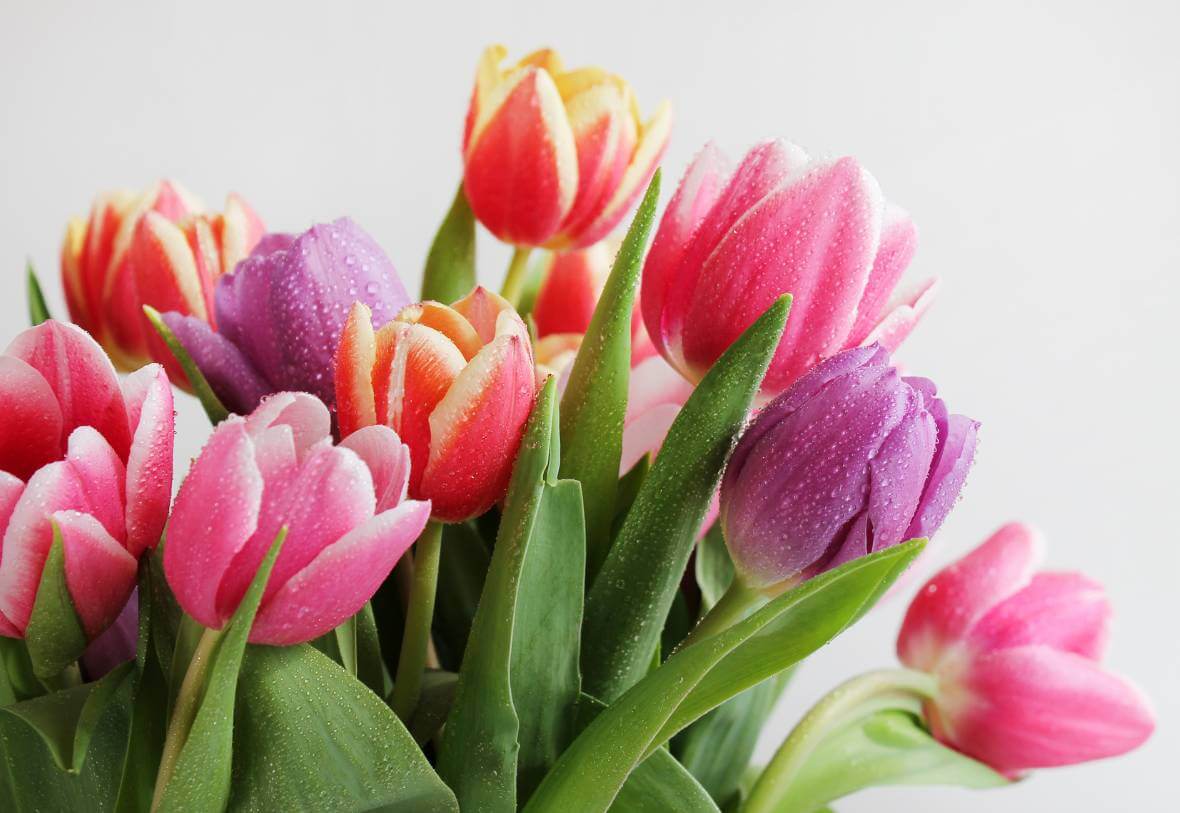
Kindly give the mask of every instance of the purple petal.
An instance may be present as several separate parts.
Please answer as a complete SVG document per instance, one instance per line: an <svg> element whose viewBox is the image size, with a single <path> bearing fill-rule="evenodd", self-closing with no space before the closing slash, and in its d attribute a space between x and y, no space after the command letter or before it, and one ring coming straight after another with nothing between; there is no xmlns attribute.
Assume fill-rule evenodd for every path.
<svg viewBox="0 0 1180 813"><path fill-rule="evenodd" d="M253 410L265 395L272 391L271 385L261 377L249 359L227 337L212 331L206 323L194 317L168 312L162 318L179 340L208 381L215 394L230 411L239 414L247 414Z"/></svg>
<svg viewBox="0 0 1180 813"><path fill-rule="evenodd" d="M91 681L99 679L117 666L135 657L138 634L138 591L136 587L132 592L123 609L112 624L88 645L81 657L80 662L87 680Z"/></svg>
<svg viewBox="0 0 1180 813"><path fill-rule="evenodd" d="M958 498L974 459L979 423L965 416L956 414L947 417L945 427L939 426L939 446L931 465L931 472L914 518L905 534L905 538L932 537L944 520Z"/></svg>

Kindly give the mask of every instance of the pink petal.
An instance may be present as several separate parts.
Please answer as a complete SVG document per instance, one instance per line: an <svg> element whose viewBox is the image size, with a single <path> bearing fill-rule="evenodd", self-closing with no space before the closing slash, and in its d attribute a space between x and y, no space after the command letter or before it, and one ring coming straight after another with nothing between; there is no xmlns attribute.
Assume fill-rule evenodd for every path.
<svg viewBox="0 0 1180 813"><path fill-rule="evenodd" d="M857 308L856 319L847 342L849 346L860 344L870 332L880 317L893 291L917 249L917 231L907 212L891 204L886 204L880 241L869 278Z"/></svg>
<svg viewBox="0 0 1180 813"><path fill-rule="evenodd" d="M310 640L331 630L360 610L390 573L396 563L422 531L430 517L430 502L407 501L393 509L377 515L324 549L307 565L283 584L261 607L250 634L251 642L274 645L288 645Z"/></svg>
<svg viewBox="0 0 1180 813"><path fill-rule="evenodd" d="M166 372L160 365L149 365L133 373L124 380L123 387L133 437L126 469L126 517L127 549L136 559L146 549L155 547L163 531L171 499L173 475L174 412L172 392Z"/></svg>
<svg viewBox="0 0 1180 813"><path fill-rule="evenodd" d="M936 278L922 283L916 290L904 296L881 320L863 340L862 345L880 344L891 352L896 350L917 324L936 298L941 282Z"/></svg>
<svg viewBox="0 0 1180 813"><path fill-rule="evenodd" d="M23 479L28 477L41 466L60 458L63 450L62 415L55 394L41 374L20 359L4 355L0 357L0 412L5 418L0 424L0 469Z"/></svg>
<svg viewBox="0 0 1180 813"><path fill-rule="evenodd" d="M3 531L6 527L20 497L24 490L25 484L21 479L5 471L0 470L0 538L3 538Z"/></svg>
<svg viewBox="0 0 1180 813"><path fill-rule="evenodd" d="M167 579L180 604L187 613L206 626L219 629L228 618L219 613L217 605L218 588L234 558L258 526L258 513L263 491L263 480L254 459L254 449L242 418L231 416L217 427L181 485L168 526L164 560Z"/></svg>
<svg viewBox="0 0 1180 813"><path fill-rule="evenodd" d="M331 435L331 417L327 407L316 396L301 392L279 392L268 397L246 418L246 429L252 436L256 436L272 425L279 424L289 425L293 429L296 455L300 460L311 447Z"/></svg>
<svg viewBox="0 0 1180 813"><path fill-rule="evenodd" d="M1039 646L1002 650L974 661L963 688L967 694L957 706L940 710L945 716L947 729L940 734L966 753L1011 776L1031 768L1061 766L1123 754L1141 745L1154 730L1154 714L1146 698L1130 683L1083 656Z"/></svg>
<svg viewBox="0 0 1180 813"><path fill-rule="evenodd" d="M65 463L73 469L83 502L78 509L93 516L100 521L110 535L118 540L126 539L126 529L124 511L125 500L126 468L106 439L90 426L80 426L69 437Z"/></svg>
<svg viewBox="0 0 1180 813"><path fill-rule="evenodd" d="M381 512L394 507L405 498L409 482L410 464L409 448L401 443L396 433L387 426L373 425L358 430L344 439L339 445L356 453L368 467L373 479L376 498L376 511Z"/></svg>
<svg viewBox="0 0 1180 813"><path fill-rule="evenodd" d="M897 648L899 659L909 667L929 671L936 667L946 648L965 637L975 622L992 607L1028 584L1041 557L1039 535L1029 526L1019 523L1011 523L1002 527L972 552L935 575L919 592L910 604L899 634Z"/></svg>
<svg viewBox="0 0 1180 813"><path fill-rule="evenodd" d="M53 514L53 519L59 527L62 539L67 587L88 640L92 640L102 633L118 616L135 585L138 561L117 542L93 516L75 511L60 511Z"/></svg>
<svg viewBox="0 0 1180 813"><path fill-rule="evenodd" d="M629 381L627 409L627 421L658 405L671 404L682 406L693 392L694 386L660 356L654 356L641 362L632 369Z"/></svg>
<svg viewBox="0 0 1180 813"><path fill-rule="evenodd" d="M624 426L620 464L620 476L635 466L641 458L649 454L654 455L659 450L682 407L676 404L659 404L627 421Z"/></svg>
<svg viewBox="0 0 1180 813"><path fill-rule="evenodd" d="M1096 660L1101 658L1105 649L1112 610L1101 584L1080 574L1070 573L1047 572L1036 574L1029 584L992 608L972 628L968 640L981 652L1032 645L1045 645Z"/></svg>

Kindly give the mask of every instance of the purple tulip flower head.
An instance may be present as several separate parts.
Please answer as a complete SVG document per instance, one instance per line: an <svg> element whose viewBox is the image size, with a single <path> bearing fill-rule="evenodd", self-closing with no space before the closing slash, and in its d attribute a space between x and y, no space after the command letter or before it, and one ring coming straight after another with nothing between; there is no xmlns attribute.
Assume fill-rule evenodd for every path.
<svg viewBox="0 0 1180 813"><path fill-rule="evenodd" d="M962 415L949 415L932 381L902 376L891 365L887 351L876 345L845 350L819 364L759 413L737 444L721 485L721 520L725 538L739 575L747 586L773 593L851 560L915 537L931 537L956 501L974 456L978 423Z"/></svg>
<svg viewBox="0 0 1180 813"><path fill-rule="evenodd" d="M348 217L329 224L316 225L300 235L270 234L263 237L250 256L217 281L215 291L215 331L199 319L172 312L164 314L164 320L180 340L225 406L234 413L249 414L267 394L283 391L311 392L332 408L334 404L334 353L352 304L359 300L371 309L375 328L389 321L410 302L390 260L375 241Z"/></svg>

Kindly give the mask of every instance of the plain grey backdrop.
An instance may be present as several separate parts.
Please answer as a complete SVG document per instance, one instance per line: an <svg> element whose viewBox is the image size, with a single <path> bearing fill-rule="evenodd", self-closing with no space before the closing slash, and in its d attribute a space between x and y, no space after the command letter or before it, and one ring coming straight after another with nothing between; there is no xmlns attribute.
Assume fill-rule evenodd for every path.
<svg viewBox="0 0 1180 813"><path fill-rule="evenodd" d="M1180 731L1177 577L1177 340L1180 246L1180 5L1173 2L764 2L760 3L498 2L468 7L440 3L68 3L2 1L0 16L0 277L0 344L25 325L22 274L26 255L39 265L53 308L64 313L55 266L66 218L86 212L95 191L175 176L215 208L230 189L247 196L273 229L290 230L348 213L378 238L414 292L428 243L460 176L459 140L476 59L484 45L501 40L517 55L547 43L560 49L569 65L599 64L628 77L646 111L665 96L676 104L676 124L665 162L665 199L694 152L711 138L735 155L763 137L784 136L819 154L856 154L919 225L922 241L908 279L942 275L941 298L899 355L908 369L934 378L951 407L983 421L981 450L963 500L936 540L937 562L962 553L1007 519L1038 523L1048 537L1052 567L1082 569L1106 582L1118 612L1108 664L1138 680L1157 704L1159 731L1142 751L1106 763L1040 773L1012 788L984 793L922 788L881 789L838 804L840 811L1175 810ZM892 645L904 601L894 599L803 667L759 749L767 757L804 708L845 676L893 662ZM180 395L178 461L182 467L199 448L207 428L194 402ZM480 245L481 278L497 285L508 255L486 238Z"/></svg>

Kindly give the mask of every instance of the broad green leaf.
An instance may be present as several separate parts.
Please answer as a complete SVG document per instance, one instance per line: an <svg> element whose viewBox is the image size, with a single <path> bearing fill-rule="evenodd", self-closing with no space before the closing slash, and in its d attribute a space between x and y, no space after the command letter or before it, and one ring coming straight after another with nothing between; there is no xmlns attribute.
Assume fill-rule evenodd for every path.
<svg viewBox="0 0 1180 813"><path fill-rule="evenodd" d="M233 616L227 625L213 655L200 704L188 735L160 801L158 811L184 811L223 810L229 797L233 746L233 726L237 682L249 634L268 579L286 535L285 527L278 535L256 573Z"/></svg>
<svg viewBox="0 0 1180 813"><path fill-rule="evenodd" d="M651 454L643 456L634 466L619 479L615 505L615 513L612 523L612 539L616 536L626 518L651 467Z"/></svg>
<svg viewBox="0 0 1180 813"><path fill-rule="evenodd" d="M233 725L233 777L228 809L245 813L312 809L319 811L381 810L420 813L459 811L453 795L435 773L411 736L386 704L329 658L310 646L273 647L249 645L238 682L238 696Z"/></svg>
<svg viewBox="0 0 1180 813"><path fill-rule="evenodd" d="M450 303L462 298L474 288L476 283L475 254L476 250L474 218L461 183L454 200L435 237L428 254L423 275L422 299Z"/></svg>
<svg viewBox="0 0 1180 813"><path fill-rule="evenodd" d="M556 418L555 380L551 377L545 383L530 416L515 464L484 589L478 606L461 667L455 699L445 728L438 761L439 773L456 794L462 809L485 811L515 811L519 720L511 700L510 669L515 610L525 552L540 508Z"/></svg>
<svg viewBox="0 0 1180 813"><path fill-rule="evenodd" d="M702 600L701 615L715 605L731 584L734 576L734 567L723 538L720 523L716 523L697 546L695 562L695 578L701 592Z"/></svg>
<svg viewBox="0 0 1180 813"><path fill-rule="evenodd" d="M609 550L622 446L622 431L627 404L631 354L631 327L644 250L654 220L660 186L660 174L657 170L637 211L613 265L573 365L562 400L561 411L562 470L565 477L582 482L586 521L588 580L592 582Z"/></svg>
<svg viewBox="0 0 1180 813"><path fill-rule="evenodd" d="M198 399L211 423L215 426L228 416L229 412L213 391L207 380L182 344L164 321L158 311L150 306L144 304L143 309L149 321L180 365L194 393Z"/></svg>
<svg viewBox="0 0 1180 813"><path fill-rule="evenodd" d="M52 317L45 300L44 295L31 259L28 259L26 267L28 310L31 325L36 326Z"/></svg>
<svg viewBox="0 0 1180 813"><path fill-rule="evenodd" d="M582 666L584 683L588 693L610 703L645 674L726 459L742 426L783 330L789 307L789 296L781 297L718 359L679 413L589 594L583 636Z"/></svg>
<svg viewBox="0 0 1180 813"><path fill-rule="evenodd" d="M490 556L486 544L471 523L447 524L443 531L433 631L440 661L444 668L458 670L466 647L468 637L490 562Z"/></svg>
<svg viewBox="0 0 1180 813"><path fill-rule="evenodd" d="M35 675L43 681L54 679L75 662L87 646L87 640L67 586L63 544L59 527L54 521L52 544L44 565L33 607L26 630L25 641Z"/></svg>
<svg viewBox="0 0 1180 813"><path fill-rule="evenodd" d="M186 673L205 629L202 625L184 612L179 620L174 640L168 675L169 703L168 708L170 713Z"/></svg>
<svg viewBox="0 0 1180 813"><path fill-rule="evenodd" d="M922 540L916 540L852 561L786 592L726 630L682 648L611 704L566 750L532 797L526 811L606 811L633 769L678 730L745 687L738 686L726 694L718 692L711 706L699 702L693 716L679 711L702 681L732 652L773 623L782 652L780 670L806 657L838 634L859 615L866 599L874 596L921 550Z"/></svg>
<svg viewBox="0 0 1180 813"><path fill-rule="evenodd" d="M510 671L513 704L519 719L518 796L524 802L573 737L574 717L580 692L579 656L585 569L585 533L580 483L564 479L553 486L546 485L524 559L516 603Z"/></svg>
<svg viewBox="0 0 1180 813"><path fill-rule="evenodd" d="M923 728L916 714L902 709L886 709L850 723L829 735L810 755L799 773L794 776L778 808L785 810L812 810L868 787L890 785L954 785L977 789L997 787L1009 784L1009 780L989 767L939 743ZM855 764L855 770L849 770L849 764Z"/></svg>

